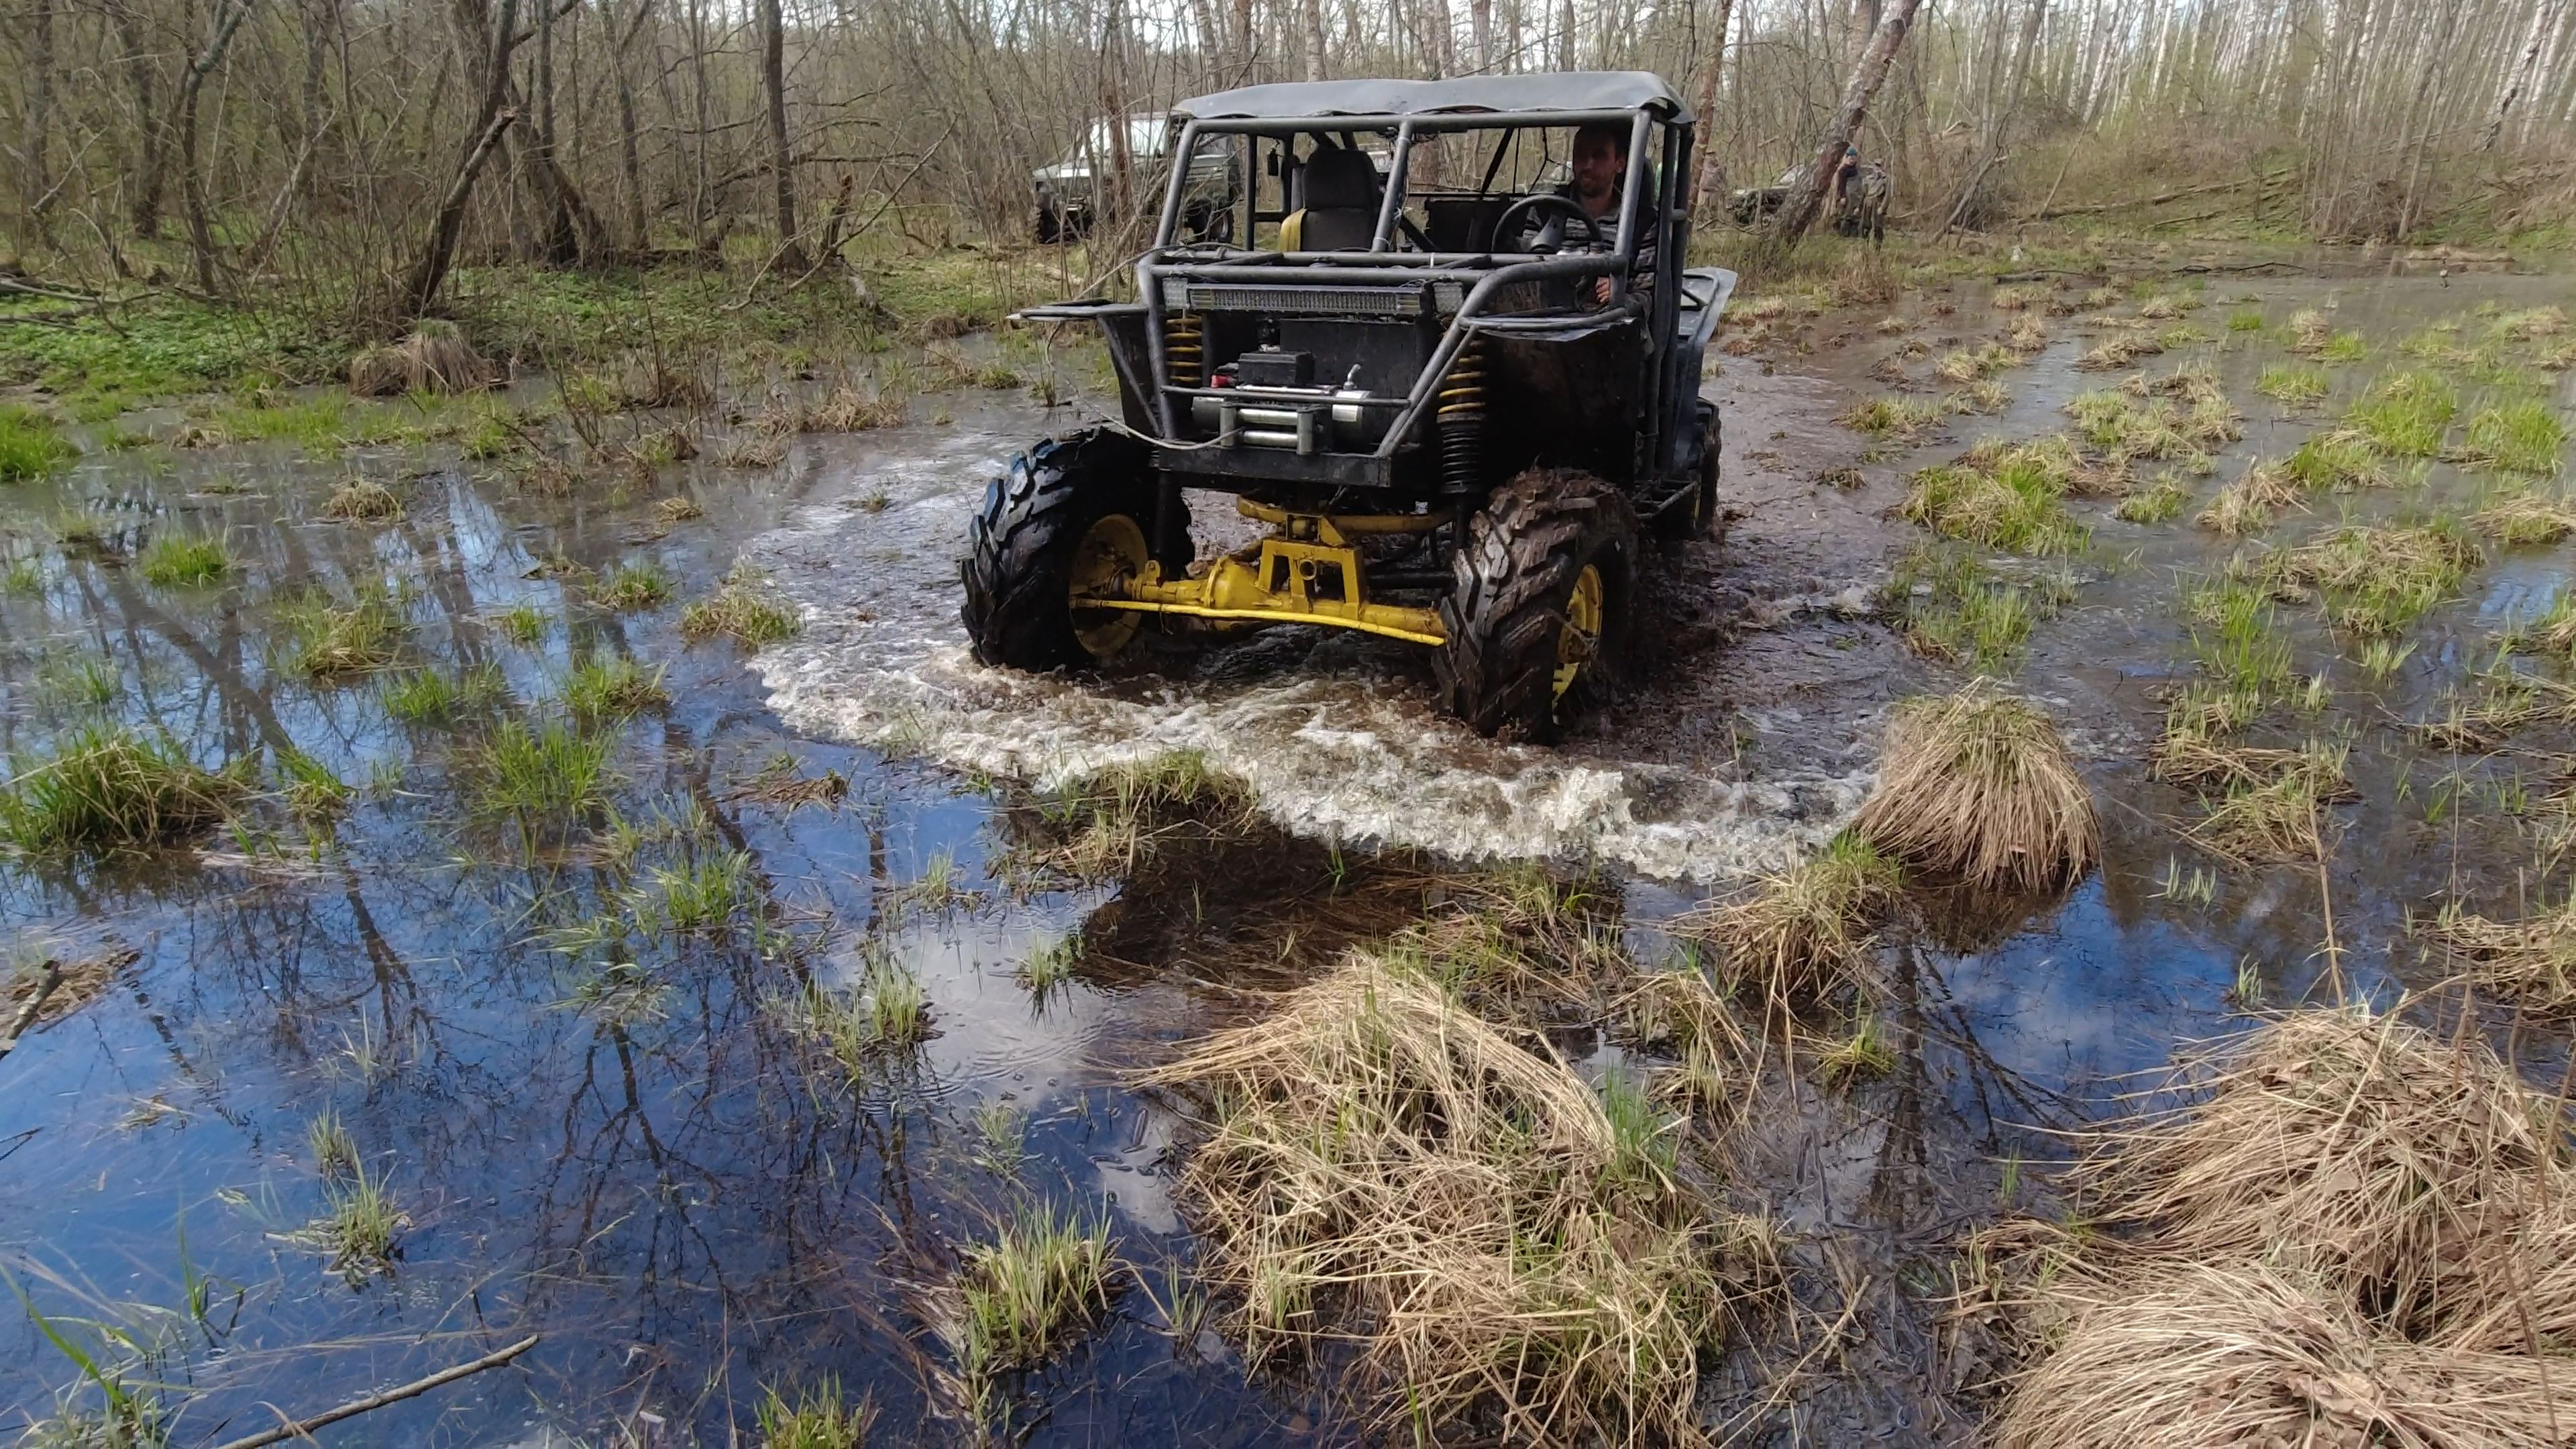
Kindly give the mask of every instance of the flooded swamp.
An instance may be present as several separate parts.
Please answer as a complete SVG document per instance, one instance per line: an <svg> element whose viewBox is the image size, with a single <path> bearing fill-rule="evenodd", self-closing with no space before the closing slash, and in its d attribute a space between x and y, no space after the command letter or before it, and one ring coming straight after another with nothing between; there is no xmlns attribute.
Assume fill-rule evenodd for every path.
<svg viewBox="0 0 2576 1449"><path fill-rule="evenodd" d="M2244 269L2141 257L2103 270L1766 287L1739 301L1703 385L1723 416L1726 534L1652 557L1637 644L1610 699L1551 749L1484 740L1437 716L1419 652L1356 634L1154 635L1100 674L1034 677L975 666L959 623L956 560L969 516L1012 453L1104 405L1079 349L841 419L770 421L756 399L588 416L545 377L469 398L208 400L65 431L79 453L0 484L0 744L14 792L0 894L11 1003L45 998L0 1066L0 1258L22 1299L0 1321L0 1397L34 1443L73 1443L121 1415L176 1444L223 1444L535 1338L506 1363L316 1432L331 1445L778 1443L799 1406L867 1404L871 1442L1244 1443L1621 1435L1753 1443L1984 1443L2008 1355L1964 1300L1978 1230L2063 1213L2072 1135L2130 1112L2178 1051L2297 1004L2363 1000L2489 1040L2542 1091L2562 1079L2571 991L2464 980L2463 919L2525 922L2561 906L2576 839L2576 505L2563 492L2576 345L2565 279L2324 260ZM1334 977L1352 954L1427 966L1500 1035L1577 1077L1688 1221L1731 1236L1722 1325L1702 1325L1670 1414L1519 1420L1472 1392L1441 1414L1383 1315L1249 1303L1231 1201L1190 1170L1226 1092L1157 1069ZM1981 675L2032 702L2062 733L2100 818L2100 860L2066 891L2002 896L1914 880L1857 947L1854 979L1793 1005L1735 989L1721 908L1834 846L1872 791L1893 710ZM34 796L68 757L182 775L153 849L60 849ZM987 1321L1000 1249L1050 1229L1097 1270L1085 1304L1024 1343ZM1731 1015L1687 1040L1651 1008L1675 976Z"/></svg>

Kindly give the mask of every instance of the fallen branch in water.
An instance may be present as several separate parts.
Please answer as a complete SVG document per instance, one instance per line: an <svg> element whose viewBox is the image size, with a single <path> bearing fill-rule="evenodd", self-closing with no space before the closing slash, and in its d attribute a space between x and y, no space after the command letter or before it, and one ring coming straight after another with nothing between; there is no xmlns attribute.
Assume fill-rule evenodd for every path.
<svg viewBox="0 0 2576 1449"><path fill-rule="evenodd" d="M23 1033L36 1019L47 999L65 977L59 960L48 959L42 965L43 974L35 989L17 1011L5 1034L0 1036L0 1058L4 1058L15 1046Z"/></svg>
<svg viewBox="0 0 2576 1449"><path fill-rule="evenodd" d="M226 1443L218 1449L254 1449L308 1436L312 1430L394 1403L507 1362L534 1346L541 1336L532 1334L516 1343L468 1363L446 1369L404 1385L357 1400L302 1421L290 1421L277 1428Z"/></svg>

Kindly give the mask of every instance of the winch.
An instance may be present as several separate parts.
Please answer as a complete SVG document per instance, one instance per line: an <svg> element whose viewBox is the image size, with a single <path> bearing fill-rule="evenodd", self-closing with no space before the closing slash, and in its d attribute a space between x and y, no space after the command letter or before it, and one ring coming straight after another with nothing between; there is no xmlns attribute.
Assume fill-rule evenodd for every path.
<svg viewBox="0 0 2576 1449"><path fill-rule="evenodd" d="M1289 448L1304 456L1323 450L1358 451L1376 447L1393 417L1386 409L1362 406L1376 396L1358 385L1360 366L1353 365L1339 388L1313 383L1313 354L1264 343L1222 367L1209 379L1209 389L1230 394L1222 397L1202 393L1191 400L1193 423L1235 445Z"/></svg>

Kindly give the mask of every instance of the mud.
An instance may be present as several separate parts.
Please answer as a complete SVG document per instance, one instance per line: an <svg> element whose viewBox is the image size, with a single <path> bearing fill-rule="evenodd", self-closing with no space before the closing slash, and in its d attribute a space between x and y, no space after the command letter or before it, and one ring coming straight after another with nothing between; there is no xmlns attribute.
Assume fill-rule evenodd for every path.
<svg viewBox="0 0 2576 1449"><path fill-rule="evenodd" d="M1658 558L1654 638L1617 701L1557 752L1490 745L1432 717L1420 661L1403 648L1287 630L1218 647L1161 647L1108 679L1025 679L966 662L952 564L965 515L1012 450L1079 411L980 396L943 402L955 421L799 441L777 469L728 472L704 462L544 500L434 447L308 459L282 445L92 453L59 479L0 490L0 553L37 564L35 589L0 597L0 744L17 758L99 714L167 730L211 761L292 746L354 787L334 824L303 826L266 801L242 829L160 859L67 869L0 866L10 960L134 958L0 1062L0 1245L10 1274L57 1326L114 1323L150 1346L186 1443L234 1435L542 1332L520 1364L332 1430L338 1444L726 1443L748 1431L762 1385L836 1380L874 1398L897 1442L964 1437L930 1305L958 1252L1018 1200L1100 1210L1139 1272L1102 1328L1007 1393L1008 1435L1043 1443L1356 1441L1327 1376L1249 1371L1215 1331L1168 1332L1166 1280L1194 1251L1169 1187L1187 1129L1124 1073L1306 975L1452 865L1517 855L1606 868L1636 955L1670 950L1657 922L1829 838L1864 794L1886 704L1957 674L1916 657L1874 613L1891 558L1924 535L1893 517L1907 471L1978 439L2057 431L2065 399L2107 378L2071 367L2100 334L2061 316L1998 418L1954 418L1914 448L1878 453L1832 418L1885 384L1891 312L1931 345L1901 385L1928 398L1931 357L2001 329L1980 282L1800 320L1708 381L1725 410L1729 538ZM1751 1098L1729 1193L1788 1225L1796 1309L1709 1370L1707 1423L1743 1443L1974 1441L1984 1363L1946 1317L1961 1232L2046 1197L2061 1130L2100 1117L2182 1040L2232 1029L2249 986L2272 1004L2338 988L2390 995L2441 980L2405 920L2452 897L2508 915L2567 886L2539 846L2567 740L2540 729L2501 753L2452 756L2406 732L2566 581L2567 546L2490 550L2463 597L2412 626L2410 661L2373 683L2307 610L2284 608L2301 669L2329 676L2332 704L2295 728L2350 736L2358 801L2337 809L2328 866L2243 864L2193 846L2194 802L2145 774L2166 687L2192 671L2176 585L2235 552L2189 522L2130 526L2079 502L2096 535L2074 602L2038 630L2016 677L2066 724L2104 809L2107 863L2066 900L1927 913L1890 940L1879 1017L1896 1067L1847 1090L1773 1060ZM391 718L374 679L307 682L279 659L280 606L308 585L345 597L370 580L408 584L402 667L493 666L514 710L542 709L578 656L608 651L666 668L671 701L618 730L610 802L636 824L705 814L705 848L748 851L767 929L685 937L596 929L634 914L595 827L565 848L524 850L469 810L466 732ZM2373 341L2321 410L2290 417L2250 389L2279 339L2230 337L2216 300L2191 315L2213 342L2145 362L2155 372L2205 352L2248 421L2194 499L2317 429L2432 319L2562 300L2547 278L2211 280L2279 324L2312 305ZM1130 871L1090 885L1022 869L1042 792L1107 764L1192 748L1251 785L1262 824L1176 836ZM916 1056L848 1074L781 1026L773 1002L892 958L919 975L936 1032ZM408 1219L384 1270L344 1273L299 1235L332 1201L304 1133L328 1109ZM756 656L678 639L676 615L746 560L805 614L802 635ZM2294 542L2340 520L2473 503L2484 482L2441 464L2409 487L2317 501L2268 536ZM207 591L152 588L129 562L156 532L221 531L242 575ZM0 1401L41 1416L80 1379L27 1318L0 1328ZM625 615L595 606L572 571L643 558L678 580L668 603ZM382 527L324 521L320 502L352 470L396 487L406 515ZM1079 931L1089 947L1071 983L1036 1000L1014 974L1036 945ZM755 785L779 758L851 782L837 804L763 800ZM2546 1064L2553 1030L2488 1002L2484 1020ZM1582 1033L1592 1074L1643 1065ZM653 505L681 493L708 515L665 524ZM542 619L532 645L499 627L521 605ZM76 674L103 660L107 699Z"/></svg>

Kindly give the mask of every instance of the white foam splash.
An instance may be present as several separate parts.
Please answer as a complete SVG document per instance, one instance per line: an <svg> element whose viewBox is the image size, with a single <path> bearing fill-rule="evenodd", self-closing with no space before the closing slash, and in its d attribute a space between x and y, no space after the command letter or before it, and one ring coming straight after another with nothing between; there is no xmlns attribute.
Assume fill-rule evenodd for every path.
<svg viewBox="0 0 2576 1449"><path fill-rule="evenodd" d="M754 660L778 713L791 728L966 770L1060 785L1113 766L1189 749L1248 785L1263 812L1289 830L1337 843L1411 845L1464 860L1551 857L1611 862L1660 879L1716 881L1781 867L1828 839L1856 809L1870 775L1805 772L1731 782L1664 765L1491 743L1433 715L1415 683L1363 665L1344 673L1316 665L1248 681L1083 682L982 668L971 661L957 616L955 556L986 480L1004 464L989 439L949 435L908 454L851 468L847 486L753 543L748 557L804 610L805 632ZM884 503L878 512L853 511L843 500L864 494Z"/></svg>

